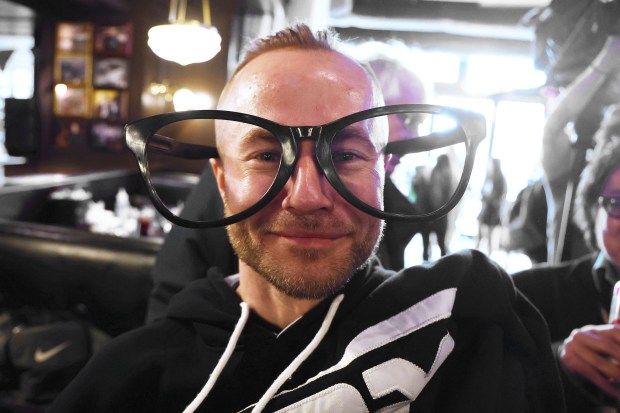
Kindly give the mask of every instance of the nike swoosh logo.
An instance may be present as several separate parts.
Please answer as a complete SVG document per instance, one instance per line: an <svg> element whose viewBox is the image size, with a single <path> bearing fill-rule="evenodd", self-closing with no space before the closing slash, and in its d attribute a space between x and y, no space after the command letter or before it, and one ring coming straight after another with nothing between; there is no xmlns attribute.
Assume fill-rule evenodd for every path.
<svg viewBox="0 0 620 413"><path fill-rule="evenodd" d="M70 341L66 341L53 347L48 350L44 351L40 348L36 348L34 355L34 361L37 363L42 363L52 358L64 350L70 345Z"/></svg>

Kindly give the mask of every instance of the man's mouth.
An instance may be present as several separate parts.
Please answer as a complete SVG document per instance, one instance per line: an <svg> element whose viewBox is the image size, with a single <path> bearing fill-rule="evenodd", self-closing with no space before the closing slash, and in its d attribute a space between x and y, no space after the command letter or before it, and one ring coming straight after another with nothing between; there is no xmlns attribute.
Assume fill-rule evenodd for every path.
<svg viewBox="0 0 620 413"><path fill-rule="evenodd" d="M331 245L336 241L346 237L350 234L345 231L321 230L312 230L288 228L287 229L271 231L271 233L297 246L304 247L326 247Z"/></svg>

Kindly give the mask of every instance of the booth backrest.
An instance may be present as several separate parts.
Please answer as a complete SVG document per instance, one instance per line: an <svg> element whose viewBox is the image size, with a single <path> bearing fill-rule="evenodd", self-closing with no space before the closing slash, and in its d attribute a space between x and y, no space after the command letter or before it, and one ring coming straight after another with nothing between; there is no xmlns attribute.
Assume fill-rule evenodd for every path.
<svg viewBox="0 0 620 413"><path fill-rule="evenodd" d="M31 306L61 311L70 310L86 317L97 327L114 336L144 323L148 295L152 286L150 272L161 244L158 240L122 238L63 227L0 219L0 281L1 305L8 308L17 308L21 306Z"/></svg>

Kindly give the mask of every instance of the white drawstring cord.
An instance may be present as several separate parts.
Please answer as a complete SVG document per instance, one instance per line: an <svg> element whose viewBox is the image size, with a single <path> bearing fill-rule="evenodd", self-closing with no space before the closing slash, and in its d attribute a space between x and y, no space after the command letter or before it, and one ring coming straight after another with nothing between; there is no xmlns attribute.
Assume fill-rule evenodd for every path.
<svg viewBox="0 0 620 413"><path fill-rule="evenodd" d="M241 315L230 338L226 348L209 378L207 382L195 398L185 409L182 413L193 413L205 399L229 360L236 346L238 340L249 317L249 306L244 302L240 303L241 309Z"/></svg>
<svg viewBox="0 0 620 413"><path fill-rule="evenodd" d="M315 336L306 347L276 379L263 395L252 410L251 413L260 413L265 408L267 404L280 388L293 374L297 369L310 355L320 343L326 334L332 322L338 308L344 298L344 294L339 294L332 302L320 328L317 332Z"/></svg>

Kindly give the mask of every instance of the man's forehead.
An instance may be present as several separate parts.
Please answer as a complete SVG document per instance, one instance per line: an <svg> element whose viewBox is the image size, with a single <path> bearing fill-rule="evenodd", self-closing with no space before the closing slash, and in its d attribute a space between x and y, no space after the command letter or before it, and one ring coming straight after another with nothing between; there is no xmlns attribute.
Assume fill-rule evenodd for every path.
<svg viewBox="0 0 620 413"><path fill-rule="evenodd" d="M372 93L371 78L361 66L347 57L335 51L298 49L281 49L264 53L251 61L236 74L220 102L220 109L235 110L265 116L269 115L265 113L257 113L260 100L268 100L270 105L280 105L285 107L292 104L306 105L310 102L336 106L349 103L356 107L353 111L369 107L373 98Z"/></svg>
<svg viewBox="0 0 620 413"><path fill-rule="evenodd" d="M259 74L263 76L277 76L283 73L291 75L297 74L302 75L306 73L318 73L322 76L328 79L333 78L338 75L349 74L360 74L365 72L361 65L356 62L352 59L335 50L283 48L266 52L258 56L248 63L237 75L242 78L244 74Z"/></svg>

